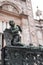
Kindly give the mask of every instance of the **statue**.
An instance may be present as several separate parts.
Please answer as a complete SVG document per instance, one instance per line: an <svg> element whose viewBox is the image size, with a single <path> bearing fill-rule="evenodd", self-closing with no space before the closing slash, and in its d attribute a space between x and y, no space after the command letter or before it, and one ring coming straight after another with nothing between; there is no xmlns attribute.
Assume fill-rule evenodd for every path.
<svg viewBox="0 0 43 65"><path fill-rule="evenodd" d="M32 43L29 44L29 46L26 46L21 44L21 36L20 35L19 32L21 32L22 33L22 30L19 25L15 25L14 21L9 21L10 28L9 29L5 29L5 31L4 31L4 37L6 41L6 47L3 48L3 52L2 52L3 58L2 57L4 65L34 65L34 64L37 64L37 65L43 65L43 47L40 44L39 47L34 47ZM22 46L22 47L21 47ZM3 53L4 52L4 53Z"/></svg>
<svg viewBox="0 0 43 65"><path fill-rule="evenodd" d="M19 42L20 44L21 40L21 37L19 33L22 33L22 30L20 26L19 25L15 25L14 21L9 21L10 28L9 29L5 29L4 34L4 36L7 42L7 44L9 43L10 45L10 42L12 46L13 45L17 44L17 46ZM7 41L7 40L8 40L9 41Z"/></svg>

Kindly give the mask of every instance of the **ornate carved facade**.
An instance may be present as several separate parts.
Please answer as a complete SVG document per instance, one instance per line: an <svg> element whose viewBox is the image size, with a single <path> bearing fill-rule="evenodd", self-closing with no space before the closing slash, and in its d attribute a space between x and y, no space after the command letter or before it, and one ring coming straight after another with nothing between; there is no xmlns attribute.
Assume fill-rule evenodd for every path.
<svg viewBox="0 0 43 65"><path fill-rule="evenodd" d="M22 30L22 41L20 41L26 45L29 45L31 43L35 45L36 47L38 45L38 41L36 27L35 26L36 24L34 19L33 18L33 14L32 9L31 0L6 0L8 1L5 0L4 1L0 1L0 20L2 28L0 28L1 29L0 34L0 36L2 32L3 34L3 31L6 27L9 28L9 20L14 20L16 24L21 26ZM1 42L0 46L2 44ZM1 41L1 40L0 39L0 41Z"/></svg>

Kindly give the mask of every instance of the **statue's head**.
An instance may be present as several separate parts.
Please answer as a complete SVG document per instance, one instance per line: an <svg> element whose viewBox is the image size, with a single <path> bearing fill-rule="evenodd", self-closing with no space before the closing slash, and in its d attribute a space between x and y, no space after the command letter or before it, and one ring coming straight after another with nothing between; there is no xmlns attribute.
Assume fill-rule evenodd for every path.
<svg viewBox="0 0 43 65"><path fill-rule="evenodd" d="M13 20L10 20L9 23L10 26L14 26L15 24Z"/></svg>

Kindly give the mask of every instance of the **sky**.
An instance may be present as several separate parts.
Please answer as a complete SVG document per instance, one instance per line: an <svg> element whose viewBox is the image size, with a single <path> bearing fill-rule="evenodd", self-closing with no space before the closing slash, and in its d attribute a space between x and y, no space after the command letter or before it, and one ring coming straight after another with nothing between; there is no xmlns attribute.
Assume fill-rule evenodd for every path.
<svg viewBox="0 0 43 65"><path fill-rule="evenodd" d="M38 9L42 11L43 13L43 0L31 0L32 2L32 6L34 18L36 17L35 14L37 10L37 5L38 7Z"/></svg>

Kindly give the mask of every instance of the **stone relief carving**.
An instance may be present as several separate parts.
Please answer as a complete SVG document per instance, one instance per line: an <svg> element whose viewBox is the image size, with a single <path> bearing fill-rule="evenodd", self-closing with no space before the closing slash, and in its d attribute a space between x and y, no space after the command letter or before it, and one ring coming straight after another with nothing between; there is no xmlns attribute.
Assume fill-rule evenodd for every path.
<svg viewBox="0 0 43 65"><path fill-rule="evenodd" d="M22 11L21 3L16 1L13 2L15 3L13 3L9 1L4 1L2 2L1 3L2 9L8 10L13 12L14 12L14 8L16 11L18 11L19 15ZM11 10L9 10L9 9L10 9ZM18 10L16 10L16 9L17 9Z"/></svg>
<svg viewBox="0 0 43 65"><path fill-rule="evenodd" d="M4 10L12 12L18 13L18 12L15 7L14 7L10 5L5 5L1 8Z"/></svg>
<svg viewBox="0 0 43 65"><path fill-rule="evenodd" d="M13 1L15 2L8 1L5 1L1 2L2 9L3 9L13 12L15 11L17 13L18 11L18 14L22 14L22 13L27 15L27 10L25 2L19 1Z"/></svg>
<svg viewBox="0 0 43 65"><path fill-rule="evenodd" d="M16 2L16 4L19 8L19 14L22 13L22 6L20 2L14 1L15 4Z"/></svg>

